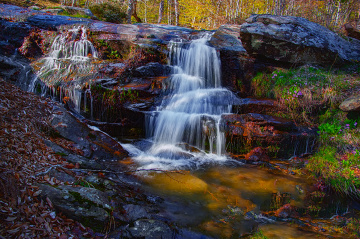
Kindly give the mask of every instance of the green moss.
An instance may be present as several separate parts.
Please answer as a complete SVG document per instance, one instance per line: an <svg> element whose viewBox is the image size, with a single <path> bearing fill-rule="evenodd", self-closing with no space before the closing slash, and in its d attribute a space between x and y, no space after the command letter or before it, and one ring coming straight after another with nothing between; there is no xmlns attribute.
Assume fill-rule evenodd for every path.
<svg viewBox="0 0 360 239"><path fill-rule="evenodd" d="M315 175L319 176L338 193L343 194L350 196L359 196L359 191L357 190L360 186L360 180L356 175L354 170L360 166L360 151L355 150L354 152L348 153L343 153L339 152L337 148L329 146L324 146L310 159L307 165L307 169L314 173Z"/></svg>
<svg viewBox="0 0 360 239"><path fill-rule="evenodd" d="M268 237L266 237L263 233L261 229L258 230L258 231L253 234L250 238L251 239L268 239Z"/></svg>
<svg viewBox="0 0 360 239"><path fill-rule="evenodd" d="M82 18L86 18L90 19L91 17L87 15L76 13L77 14L73 14L65 10L64 11L59 13L59 15L67 16L72 17Z"/></svg>

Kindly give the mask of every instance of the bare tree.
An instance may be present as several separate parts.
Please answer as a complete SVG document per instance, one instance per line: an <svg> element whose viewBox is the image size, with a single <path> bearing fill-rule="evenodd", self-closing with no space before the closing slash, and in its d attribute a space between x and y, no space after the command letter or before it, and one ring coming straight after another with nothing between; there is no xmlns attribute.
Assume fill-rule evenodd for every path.
<svg viewBox="0 0 360 239"><path fill-rule="evenodd" d="M162 0L160 1L159 10L159 14L157 23L160 24L162 20L164 11L164 0Z"/></svg>
<svg viewBox="0 0 360 239"><path fill-rule="evenodd" d="M137 22L141 22L141 19L138 17L136 12L137 0L128 0L127 17L126 17L128 25L129 24L131 24L131 16L135 16L134 17Z"/></svg>
<svg viewBox="0 0 360 239"><path fill-rule="evenodd" d="M127 16L126 19L127 19L127 23L130 24L131 24L131 16L133 15L134 7L134 1L137 1L135 0L128 0Z"/></svg>
<svg viewBox="0 0 360 239"><path fill-rule="evenodd" d="M174 4L175 16L175 25L178 26L179 24L179 2L178 0L174 0Z"/></svg>

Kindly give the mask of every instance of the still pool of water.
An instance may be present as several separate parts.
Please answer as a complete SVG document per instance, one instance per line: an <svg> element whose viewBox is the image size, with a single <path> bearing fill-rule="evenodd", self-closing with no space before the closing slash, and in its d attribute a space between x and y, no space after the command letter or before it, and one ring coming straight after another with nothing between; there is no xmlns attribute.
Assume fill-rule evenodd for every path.
<svg viewBox="0 0 360 239"><path fill-rule="evenodd" d="M166 215L181 225L217 238L234 238L250 234L255 231L258 225L253 218L249 220L249 215L255 215L261 222L259 227L268 238L303 238L307 237L314 238L316 234L309 232L305 232L290 224L277 222L261 215L261 211L268 211L276 208L276 195L288 195L288 202L292 205L301 207L309 185L305 180L295 176L278 174L267 169L256 167L232 166L218 165L203 170L162 173L151 173L141 176L144 183L149 187L151 191L165 198Z"/></svg>

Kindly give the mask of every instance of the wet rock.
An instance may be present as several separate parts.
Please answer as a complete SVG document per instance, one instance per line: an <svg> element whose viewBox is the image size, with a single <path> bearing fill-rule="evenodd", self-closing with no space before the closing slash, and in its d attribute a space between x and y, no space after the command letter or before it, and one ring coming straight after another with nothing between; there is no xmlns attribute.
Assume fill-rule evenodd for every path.
<svg viewBox="0 0 360 239"><path fill-rule="evenodd" d="M254 113L267 114L276 112L280 111L276 100L266 99L241 98L239 104L233 105L233 112L235 112L238 114Z"/></svg>
<svg viewBox="0 0 360 239"><path fill-rule="evenodd" d="M126 217L129 221L133 221L144 218L148 218L149 216L147 212L144 207L140 206L141 205L128 204L126 205L123 206L123 207L126 212Z"/></svg>
<svg viewBox="0 0 360 239"><path fill-rule="evenodd" d="M347 112L354 111L360 111L360 97L358 94L347 99L340 104L339 108L343 111Z"/></svg>
<svg viewBox="0 0 360 239"><path fill-rule="evenodd" d="M38 58L44 55L43 51L42 50L43 47L42 44L45 40L37 29L33 29L30 34L25 38L23 43L19 50L22 54L23 55L29 58Z"/></svg>
<svg viewBox="0 0 360 239"><path fill-rule="evenodd" d="M239 38L240 25L222 25L215 33L210 40L210 44L216 48L220 53L220 58L222 63L226 62L226 64L221 64L222 80L223 87L224 86L234 90L240 90L243 96L248 95L250 87L251 76L253 75L253 68L254 60L248 55Z"/></svg>
<svg viewBox="0 0 360 239"><path fill-rule="evenodd" d="M273 134L276 130L284 130L291 131L296 130L296 128L293 122L289 120L287 120L283 118L272 116L255 113L249 113L247 114L232 114L222 115L222 126L227 127L224 125L237 125L241 126L241 125L245 126L244 129L246 129L246 125L249 124L249 126L254 125L261 127L269 126L273 126L273 128L263 129L263 132L259 132L258 131L259 135L264 134L266 135L266 130L270 130ZM246 136L247 135L251 134L245 132Z"/></svg>
<svg viewBox="0 0 360 239"><path fill-rule="evenodd" d="M135 69L134 74L135 77L154 77L168 75L171 73L171 67L166 65L165 66L159 63L155 62L150 62L152 63L149 63L144 66L139 67Z"/></svg>
<svg viewBox="0 0 360 239"><path fill-rule="evenodd" d="M135 221L132 227L130 227L126 230L127 234L121 236L125 236L120 238L143 238L147 239L168 238L172 238L173 233L169 226L165 223L161 221L155 220L146 219L142 219L140 220Z"/></svg>
<svg viewBox="0 0 360 239"><path fill-rule="evenodd" d="M94 82L97 84L99 84L103 87L106 88L111 89L115 86L118 85L118 81L117 79L109 78L101 78L103 79L98 79Z"/></svg>
<svg viewBox="0 0 360 239"><path fill-rule="evenodd" d="M282 206L282 207L275 211L275 215L276 217L285 218L294 218L299 217L299 214L296 212L296 208L290 205L291 204L286 204Z"/></svg>
<svg viewBox="0 0 360 239"><path fill-rule="evenodd" d="M221 116L220 125L220 130L225 131L226 141L226 147L231 154L244 154L249 152L253 149L260 146L267 151L267 155L270 157L288 157L310 152L314 145L315 140L317 136L316 129L299 128L295 127L294 122L278 117L253 113L249 113L247 114L227 114ZM259 160L259 155L254 154L250 154L247 156Z"/></svg>
<svg viewBox="0 0 360 239"><path fill-rule="evenodd" d="M250 152L245 155L245 159L251 161L256 161L254 162L261 161L266 162L270 160L269 156L266 154L266 150L265 150L260 147L253 148Z"/></svg>
<svg viewBox="0 0 360 239"><path fill-rule="evenodd" d="M98 190L91 188L76 187L66 186L60 186L56 188L45 184L40 184L39 187L41 191L40 197L49 198L53 205L56 210L61 212L68 217L78 221L82 223L86 226L89 226L96 230L101 231L106 224L109 218L108 212L104 209L109 209L110 205L106 195L102 192Z"/></svg>
<svg viewBox="0 0 360 239"><path fill-rule="evenodd" d="M208 236L198 233L194 232L184 229L180 229L176 235L176 238L179 239L212 239L212 237Z"/></svg>
<svg viewBox="0 0 360 239"><path fill-rule="evenodd" d="M95 128L90 129L87 125L81 122L72 115L70 114L64 109L60 107L56 107L58 108L54 108L53 116L50 122L52 126L61 136L74 142L75 143L74 147L81 151L78 153L82 156L89 157L93 159L110 160L118 160L128 156L128 154L121 146L117 141L105 134Z"/></svg>
<svg viewBox="0 0 360 239"><path fill-rule="evenodd" d="M37 14L27 18L27 22L28 22L33 26L35 26L42 29L49 30L57 30L58 27L62 26L80 24L86 25L92 21L90 19L71 17L67 16L55 15L50 15L42 14L44 15Z"/></svg>
<svg viewBox="0 0 360 239"><path fill-rule="evenodd" d="M11 22L0 19L0 54L9 56L14 54L16 49L22 46L23 43L25 38L29 35L31 31L31 27L29 24L23 23Z"/></svg>
<svg viewBox="0 0 360 239"><path fill-rule="evenodd" d="M294 64L317 64L321 65L342 64L351 61L355 61L360 59L360 45L355 43L350 43L333 32L324 27L300 17L282 16L266 15L253 15L245 21L248 21L241 26L240 35L243 44L248 53L256 58L278 62L284 62Z"/></svg>

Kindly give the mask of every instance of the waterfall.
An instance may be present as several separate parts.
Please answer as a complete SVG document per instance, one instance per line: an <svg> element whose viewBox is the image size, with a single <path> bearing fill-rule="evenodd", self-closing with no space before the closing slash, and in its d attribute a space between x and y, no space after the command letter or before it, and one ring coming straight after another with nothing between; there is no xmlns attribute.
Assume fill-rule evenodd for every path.
<svg viewBox="0 0 360 239"><path fill-rule="evenodd" d="M152 146L142 154L135 158L141 163L148 164L144 167L179 168L193 164L197 165L207 159L226 159L223 155L225 152L225 140L224 133L219 131L219 122L222 114L231 113L232 105L237 98L233 93L226 89L221 87L221 64L216 50L208 44L209 35L200 39L194 40L190 43L174 42L169 42L169 64L174 67L173 74L164 82L163 89L165 95L161 104L157 107L156 111L150 113L147 120L147 134L152 142ZM191 152L187 150L193 146L201 152L199 153Z"/></svg>
<svg viewBox="0 0 360 239"><path fill-rule="evenodd" d="M56 87L67 83L67 95L74 105L74 109L78 112L80 112L81 101L82 97L82 87L83 81L96 74L95 66L90 62L98 57L98 53L92 43L88 40L87 33L87 29L83 26L75 26L72 28L64 31L55 38L50 48L49 54L44 58L40 60L37 64L41 66L37 73L39 79L45 83L49 87ZM34 88L35 82L31 82L32 88ZM60 94L60 98L65 97Z"/></svg>

